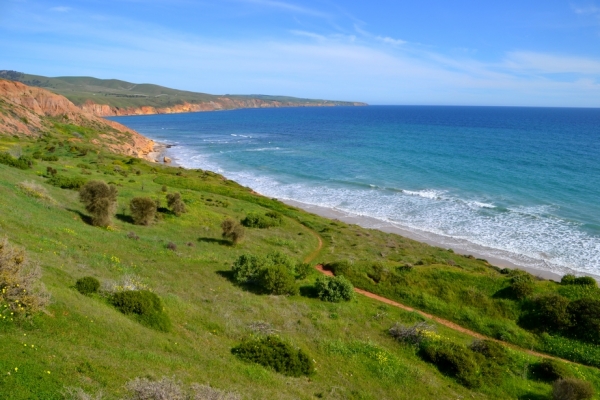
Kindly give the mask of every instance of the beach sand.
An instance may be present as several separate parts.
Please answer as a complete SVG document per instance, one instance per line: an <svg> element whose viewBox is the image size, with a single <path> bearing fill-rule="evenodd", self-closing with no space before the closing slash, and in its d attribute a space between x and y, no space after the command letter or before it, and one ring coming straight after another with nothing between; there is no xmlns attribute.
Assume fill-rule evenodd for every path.
<svg viewBox="0 0 600 400"><path fill-rule="evenodd" d="M485 259L491 264L501 268L521 269L526 271L537 277L549 280L560 281L562 275L546 270L522 266L499 257L489 256L493 250L467 242L425 232L421 233L411 230L404 229L393 224L370 217L350 214L334 209L312 205L291 200L285 200L279 199L284 203L332 220L338 220L350 224L355 224L361 227L380 230L384 232L396 234L405 237L434 246L453 250L456 254L471 255L477 258Z"/></svg>
<svg viewBox="0 0 600 400"><path fill-rule="evenodd" d="M361 227L380 230L384 232L395 234L434 246L452 250L458 254L469 255L486 260L491 264L501 268L522 269L537 277L549 280L560 281L562 275L551 271L520 265L499 256L493 256L495 250L464 241L430 233L405 229L391 223L370 217L350 214L336 209L313 205L287 199L278 199L287 204L329 219L341 221L350 224L355 224ZM172 158L171 166L181 166L177 157L168 151L169 146L163 143L157 143L156 149L158 156L158 162L162 162L164 156ZM598 280L599 276L590 275Z"/></svg>

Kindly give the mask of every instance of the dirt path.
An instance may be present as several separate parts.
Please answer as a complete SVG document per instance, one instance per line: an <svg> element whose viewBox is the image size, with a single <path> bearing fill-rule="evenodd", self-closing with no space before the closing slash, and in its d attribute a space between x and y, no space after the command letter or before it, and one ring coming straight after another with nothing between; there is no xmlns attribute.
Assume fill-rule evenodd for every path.
<svg viewBox="0 0 600 400"><path fill-rule="evenodd" d="M568 363L574 363L574 362L534 351L522 348L516 345L512 344L489 337L470 330L450 321L424 312L375 294L358 288L354 288L354 291L367 297L381 302L410 312L414 312L426 318L434 321L441 325L470 336L479 339L491 340L516 350L528 353L528 354L539 357L559 360ZM322 273L328 276L335 276L332 272L324 269L322 265L316 265L315 268Z"/></svg>
<svg viewBox="0 0 600 400"><path fill-rule="evenodd" d="M304 263L309 263L313 261L319 254L322 249L323 245L323 243L322 239L318 233L311 229L307 227L305 227L313 236L317 238L318 242L318 247L312 252L304 259Z"/></svg>

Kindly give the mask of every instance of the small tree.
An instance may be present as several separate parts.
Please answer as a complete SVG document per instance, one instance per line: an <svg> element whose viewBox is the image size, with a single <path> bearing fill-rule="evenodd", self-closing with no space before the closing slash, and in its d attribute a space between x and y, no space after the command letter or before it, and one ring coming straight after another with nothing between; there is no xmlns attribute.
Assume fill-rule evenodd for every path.
<svg viewBox="0 0 600 400"><path fill-rule="evenodd" d="M265 268L261 271L258 279L258 283L262 290L269 294L282 295L297 295L299 291L297 284L296 286L294 275L283 265L279 264L277 265L272 265Z"/></svg>
<svg viewBox="0 0 600 400"><path fill-rule="evenodd" d="M242 241L245 236L245 231L242 225L241 225L236 221L230 218L228 218L223 221L221 225L222 231L222 237L231 241L235 245Z"/></svg>
<svg viewBox="0 0 600 400"><path fill-rule="evenodd" d="M150 198L146 197L136 197L131 200L130 204L130 208L131 214L135 224L140 225L148 225L154 220L157 210L157 206L156 201Z"/></svg>
<svg viewBox="0 0 600 400"><path fill-rule="evenodd" d="M171 193L166 195L168 206L171 210L176 216L180 216L181 214L186 212L186 207L184 202L182 201L180 193Z"/></svg>
<svg viewBox="0 0 600 400"><path fill-rule="evenodd" d="M579 339L593 343L600 344L600 300L589 298L583 298L572 302L568 305L567 310L568 315L570 316L571 324L570 330L572 335Z"/></svg>
<svg viewBox="0 0 600 400"><path fill-rule="evenodd" d="M320 299L324 301L334 302L349 301L354 298L354 290L352 283L342 276L331 277L321 276L316 280L315 287Z"/></svg>
<svg viewBox="0 0 600 400"><path fill-rule="evenodd" d="M108 226L111 220L111 216L115 213L116 208L117 190L115 186L109 185L102 181L90 181L81 187L79 194L81 202L85 204L86 211L88 211L92 216L92 223L96 226Z"/></svg>

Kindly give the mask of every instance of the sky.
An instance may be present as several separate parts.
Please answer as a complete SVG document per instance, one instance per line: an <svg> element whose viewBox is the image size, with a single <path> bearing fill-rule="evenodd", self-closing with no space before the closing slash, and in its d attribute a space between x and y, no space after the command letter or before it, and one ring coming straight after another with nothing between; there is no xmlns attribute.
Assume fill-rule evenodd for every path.
<svg viewBox="0 0 600 400"><path fill-rule="evenodd" d="M518 0L491 1L315 0L86 0L72 1L0 0L0 68L47 76L89 76L120 79L137 83L152 83L179 89L216 94L265 94L366 102L370 104L600 107L600 1Z"/></svg>

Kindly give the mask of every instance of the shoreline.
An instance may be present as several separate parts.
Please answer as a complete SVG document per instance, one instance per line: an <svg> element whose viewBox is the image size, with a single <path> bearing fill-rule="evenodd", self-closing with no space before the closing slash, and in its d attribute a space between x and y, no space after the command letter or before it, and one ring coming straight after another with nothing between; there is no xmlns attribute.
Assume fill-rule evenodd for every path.
<svg viewBox="0 0 600 400"><path fill-rule="evenodd" d="M448 249L452 249L456 254L469 255L486 260L492 265L502 268L518 269L526 271L542 279L560 282L563 275L555 272L533 267L525 266L520 264L492 254L493 249L452 238L427 232L419 232L398 226L389 222L370 217L353 214L332 208L314 205L294 200L278 198L282 202L289 205L331 220L338 220L350 224L355 224L367 229L376 229L387 233L391 233L433 246ZM168 150L172 145L156 142L155 151L159 159L155 162L176 167L183 167L175 155L169 154ZM166 156L170 159L171 163L165 163L161 160ZM592 274L584 274L599 279L600 277ZM571 271L576 274L581 275L575 271Z"/></svg>

